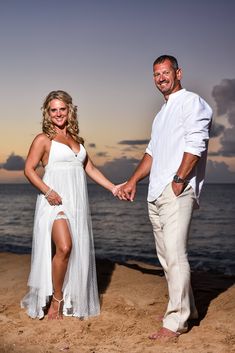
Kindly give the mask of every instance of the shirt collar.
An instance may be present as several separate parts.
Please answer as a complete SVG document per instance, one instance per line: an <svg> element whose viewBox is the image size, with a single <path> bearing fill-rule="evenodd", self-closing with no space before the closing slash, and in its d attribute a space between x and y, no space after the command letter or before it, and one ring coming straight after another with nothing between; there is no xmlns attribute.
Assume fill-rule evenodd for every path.
<svg viewBox="0 0 235 353"><path fill-rule="evenodd" d="M167 101L165 102L167 102L176 98L182 94L187 90L183 88L181 89L180 90L173 93L169 95L169 97Z"/></svg>

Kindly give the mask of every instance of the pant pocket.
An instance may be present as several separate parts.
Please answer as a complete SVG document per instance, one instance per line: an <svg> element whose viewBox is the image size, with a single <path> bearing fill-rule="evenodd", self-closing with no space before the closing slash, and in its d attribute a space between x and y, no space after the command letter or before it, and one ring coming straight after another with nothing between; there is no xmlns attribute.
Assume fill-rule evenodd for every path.
<svg viewBox="0 0 235 353"><path fill-rule="evenodd" d="M187 184L181 193L177 196L175 194L172 187L172 182L168 185L170 185L170 188L171 192L175 198L179 198L180 197L186 193L191 189L192 189L191 185L189 184Z"/></svg>

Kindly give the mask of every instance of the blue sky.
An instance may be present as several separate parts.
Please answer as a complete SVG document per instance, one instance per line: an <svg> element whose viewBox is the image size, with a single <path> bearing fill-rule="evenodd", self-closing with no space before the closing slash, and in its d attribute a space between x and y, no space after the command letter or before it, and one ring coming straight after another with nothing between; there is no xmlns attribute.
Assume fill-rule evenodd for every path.
<svg viewBox="0 0 235 353"><path fill-rule="evenodd" d="M81 134L85 139L87 149L91 157L111 178L126 179L140 159L145 148L144 142L150 137L152 120L163 103L163 98L153 85L152 74L152 63L157 56L167 53L176 56L183 71L183 86L200 94L214 109L214 130L210 145L208 176L208 181L235 182L235 53L234 38L235 30L234 23L235 3L229 0L221 1L204 0L192 1L169 1L165 2L149 0L103 1L49 1L10 1L0 2L1 82L0 93L1 99L0 182L23 182L22 163L33 137L40 132L41 113L40 109L43 100L49 91L56 89L63 89L69 92L79 107L79 119Z"/></svg>

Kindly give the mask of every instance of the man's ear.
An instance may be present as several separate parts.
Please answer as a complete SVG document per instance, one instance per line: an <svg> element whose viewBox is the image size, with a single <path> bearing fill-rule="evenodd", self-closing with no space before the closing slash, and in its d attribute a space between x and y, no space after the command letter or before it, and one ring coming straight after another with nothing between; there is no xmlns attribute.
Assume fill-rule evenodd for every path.
<svg viewBox="0 0 235 353"><path fill-rule="evenodd" d="M180 69L179 67L176 71L176 76L179 81L181 80L183 75L181 67Z"/></svg>

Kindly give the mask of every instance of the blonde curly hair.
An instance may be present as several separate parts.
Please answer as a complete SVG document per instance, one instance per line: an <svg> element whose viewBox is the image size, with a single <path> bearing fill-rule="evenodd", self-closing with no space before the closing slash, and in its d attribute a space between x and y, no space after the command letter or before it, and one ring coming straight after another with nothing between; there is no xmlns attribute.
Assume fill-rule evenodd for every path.
<svg viewBox="0 0 235 353"><path fill-rule="evenodd" d="M50 114L49 116L50 103L53 99L57 99L63 102L67 106L68 110L67 130L73 139L78 142L84 144L84 139L79 136L79 129L77 117L77 106L73 105L72 98L67 92L60 90L52 91L48 94L43 103L42 110L43 117L42 124L42 130L51 140L56 136L56 131L51 121Z"/></svg>

